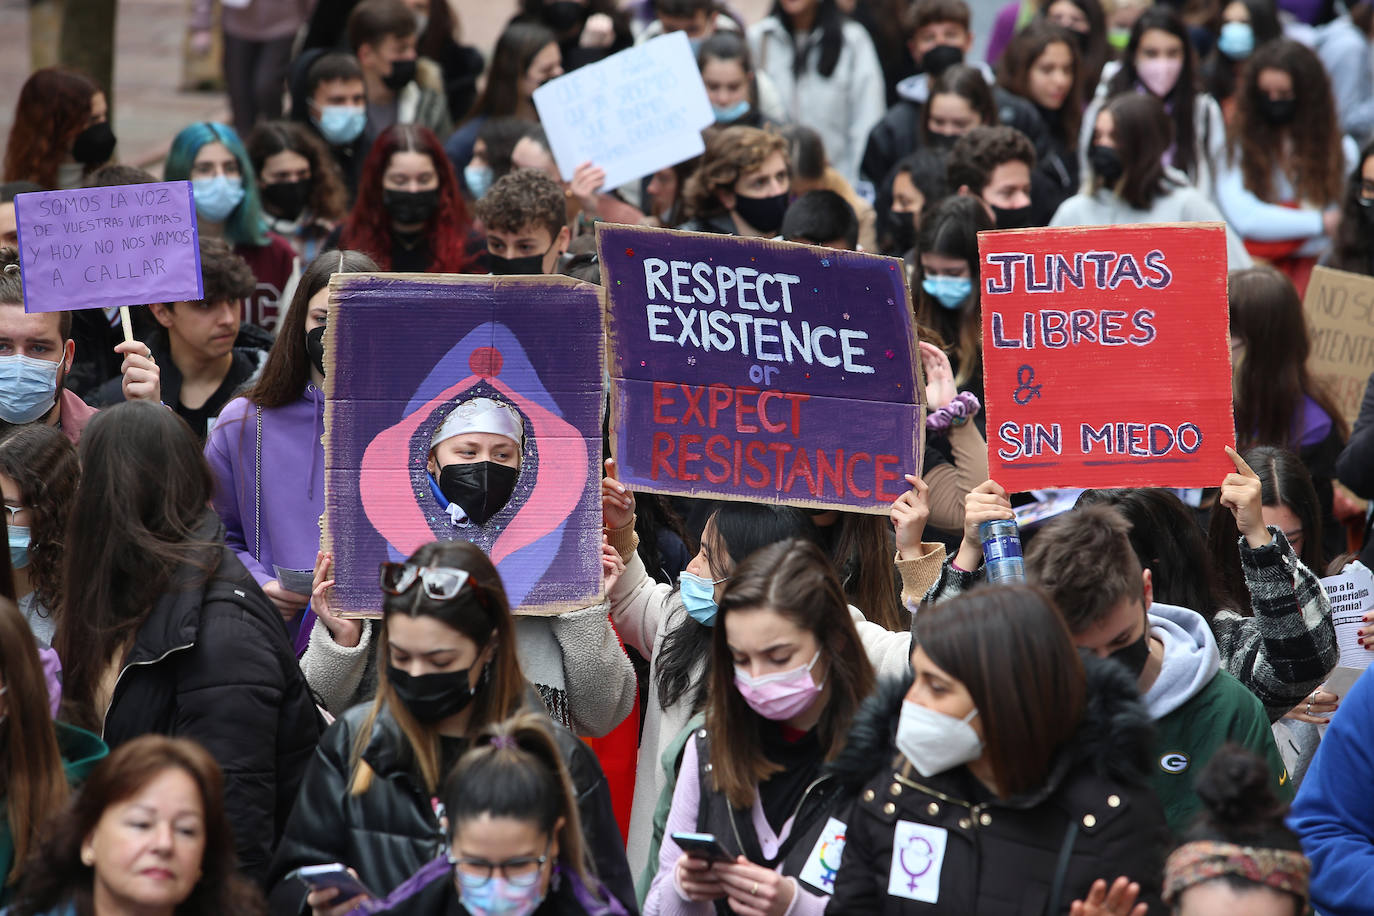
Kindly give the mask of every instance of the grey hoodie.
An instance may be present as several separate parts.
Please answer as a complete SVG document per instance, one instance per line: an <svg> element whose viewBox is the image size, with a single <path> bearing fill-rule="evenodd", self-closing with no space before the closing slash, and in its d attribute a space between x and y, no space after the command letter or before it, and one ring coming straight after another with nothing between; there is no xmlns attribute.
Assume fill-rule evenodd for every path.
<svg viewBox="0 0 1374 916"><path fill-rule="evenodd" d="M1161 719L1179 708L1201 691L1220 670L1220 658L1218 648L1207 622L1200 614L1185 608L1153 602L1148 612L1151 634L1162 641L1164 648L1164 660L1159 676L1142 698L1153 720Z"/></svg>

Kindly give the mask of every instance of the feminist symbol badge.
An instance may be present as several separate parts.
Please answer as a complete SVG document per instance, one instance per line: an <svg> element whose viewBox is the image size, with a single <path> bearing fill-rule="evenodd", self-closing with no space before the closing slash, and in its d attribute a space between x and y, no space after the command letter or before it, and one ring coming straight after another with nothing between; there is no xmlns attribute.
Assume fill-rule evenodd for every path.
<svg viewBox="0 0 1374 916"><path fill-rule="evenodd" d="M888 895L930 903L939 902L940 880L948 835L944 828L904 821L897 821L894 832L888 891Z"/></svg>

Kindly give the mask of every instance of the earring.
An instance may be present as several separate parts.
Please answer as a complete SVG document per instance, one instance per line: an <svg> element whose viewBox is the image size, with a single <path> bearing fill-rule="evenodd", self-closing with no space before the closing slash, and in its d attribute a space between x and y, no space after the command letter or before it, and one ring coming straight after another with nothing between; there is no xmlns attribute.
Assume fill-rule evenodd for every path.
<svg viewBox="0 0 1374 916"><path fill-rule="evenodd" d="M94 864L94 858L93 851L84 847L80 854L81 863L87 867L92 867Z"/></svg>

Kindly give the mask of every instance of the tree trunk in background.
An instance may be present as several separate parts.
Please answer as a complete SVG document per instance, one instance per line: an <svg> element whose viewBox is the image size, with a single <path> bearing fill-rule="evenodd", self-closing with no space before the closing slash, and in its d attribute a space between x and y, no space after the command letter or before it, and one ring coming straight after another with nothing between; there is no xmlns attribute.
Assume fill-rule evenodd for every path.
<svg viewBox="0 0 1374 916"><path fill-rule="evenodd" d="M116 109L113 93L114 81L114 52L117 0L69 0L62 11L59 56L61 64L84 73L90 77L104 90L112 116Z"/></svg>
<svg viewBox="0 0 1374 916"><path fill-rule="evenodd" d="M29 9L30 61L30 72L42 68L56 65L58 61L58 48L64 2L60 0L31 0Z"/></svg>

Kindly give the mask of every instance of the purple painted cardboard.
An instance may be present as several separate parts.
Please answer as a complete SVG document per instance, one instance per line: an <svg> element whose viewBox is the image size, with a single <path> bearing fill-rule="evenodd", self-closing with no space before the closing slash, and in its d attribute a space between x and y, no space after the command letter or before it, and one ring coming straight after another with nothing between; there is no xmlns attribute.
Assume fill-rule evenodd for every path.
<svg viewBox="0 0 1374 916"><path fill-rule="evenodd" d="M903 474L920 474L924 421L915 329L900 260L775 241L600 224L597 244L608 296L607 321L612 360L612 446L622 480L636 490L675 495L749 500L881 513L907 488Z"/></svg>
<svg viewBox="0 0 1374 916"><path fill-rule="evenodd" d="M599 287L564 277L475 277L417 274L345 274L331 279L331 313L326 345L325 486L324 544L335 554L335 604L350 614L380 614L379 563L402 560L425 542L459 538L478 544L495 562L511 604L520 614L549 615L589 606L602 598L600 476L604 350ZM480 396L503 401L518 410L525 424L525 445L513 497L485 526L455 526L436 498L426 468L431 436L458 402Z"/></svg>
<svg viewBox="0 0 1374 916"><path fill-rule="evenodd" d="M15 198L25 311L30 313L199 300L204 296L199 253L196 213L189 180L99 188L25 193Z"/></svg>

